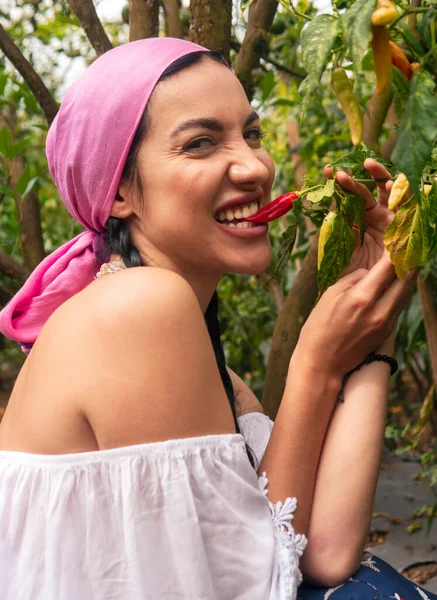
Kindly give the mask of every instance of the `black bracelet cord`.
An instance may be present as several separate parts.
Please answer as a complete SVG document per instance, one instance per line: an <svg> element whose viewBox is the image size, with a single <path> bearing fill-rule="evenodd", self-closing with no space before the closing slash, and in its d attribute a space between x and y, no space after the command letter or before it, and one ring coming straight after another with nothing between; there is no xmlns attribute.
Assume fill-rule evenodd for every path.
<svg viewBox="0 0 437 600"><path fill-rule="evenodd" d="M365 360L356 367L346 374L343 380L341 388L339 394L338 399L340 402L344 402L344 393L345 387L348 381L352 374L360 369L364 365L366 365L376 361L380 361L385 362L390 365L391 369L391 375L394 375L398 369L398 363L394 358L384 354L376 354L374 351L367 356Z"/></svg>

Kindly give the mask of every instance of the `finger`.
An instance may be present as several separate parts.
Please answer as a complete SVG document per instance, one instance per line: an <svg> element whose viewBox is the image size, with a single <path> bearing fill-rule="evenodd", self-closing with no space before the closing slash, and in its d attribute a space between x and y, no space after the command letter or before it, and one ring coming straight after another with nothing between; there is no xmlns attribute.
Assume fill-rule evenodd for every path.
<svg viewBox="0 0 437 600"><path fill-rule="evenodd" d="M378 301L378 308L385 314L390 315L390 321L396 321L400 314L406 307L413 294L419 271L420 270L416 270L405 273L404 281L402 281L396 277Z"/></svg>
<svg viewBox="0 0 437 600"><path fill-rule="evenodd" d="M388 198L391 187L387 188L388 178L392 177L391 176L390 172L382 165L374 159L369 158L364 161L364 166L374 180L377 186L378 190L378 203L383 205L387 205Z"/></svg>
<svg viewBox="0 0 437 600"><path fill-rule="evenodd" d="M338 171L335 178L338 183L342 186L344 190L355 195L363 197L366 201L366 210L376 207L376 202L372 194L367 187L363 184L358 182L350 176L344 171Z"/></svg>
<svg viewBox="0 0 437 600"><path fill-rule="evenodd" d="M333 167L325 166L324 169L324 175L326 179L331 179L332 177L333 169L334 171Z"/></svg>
<svg viewBox="0 0 437 600"><path fill-rule="evenodd" d="M357 285L357 290L365 297L371 300L376 301L393 282L396 278L396 275L394 267L390 259L389 253L385 250L382 256L369 272L367 276L360 281Z"/></svg>

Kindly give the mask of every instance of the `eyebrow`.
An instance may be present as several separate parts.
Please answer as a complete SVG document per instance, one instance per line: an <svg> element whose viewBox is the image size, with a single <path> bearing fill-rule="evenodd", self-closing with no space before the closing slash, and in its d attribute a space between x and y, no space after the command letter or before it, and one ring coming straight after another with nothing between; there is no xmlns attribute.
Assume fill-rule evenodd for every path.
<svg viewBox="0 0 437 600"><path fill-rule="evenodd" d="M216 119L212 118L201 118L197 119L192 119L182 123L172 132L170 136L171 138L175 137L182 132L186 131L186 130L198 128L207 129L221 133L225 130L224 126L222 122ZM246 119L244 123L244 128L248 126L255 121L259 120L259 116L254 109Z"/></svg>

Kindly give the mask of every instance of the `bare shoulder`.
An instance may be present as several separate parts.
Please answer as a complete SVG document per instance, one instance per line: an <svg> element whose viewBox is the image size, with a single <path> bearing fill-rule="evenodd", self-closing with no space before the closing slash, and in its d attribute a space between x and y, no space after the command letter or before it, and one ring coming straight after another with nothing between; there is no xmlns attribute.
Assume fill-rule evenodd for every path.
<svg viewBox="0 0 437 600"><path fill-rule="evenodd" d="M255 412L264 413L263 407L251 389L237 374L228 367L227 367L233 386L235 398L235 404L237 417L242 416L248 413Z"/></svg>
<svg viewBox="0 0 437 600"><path fill-rule="evenodd" d="M192 288L181 276L167 270L139 267L101 278L60 308L48 326L46 334L63 327L62 344L68 346L68 352L63 351L64 363L59 369L64 372L73 370L81 376L74 382L75 398L91 426L100 448L105 448L200 435L233 432L233 422L202 312Z"/></svg>

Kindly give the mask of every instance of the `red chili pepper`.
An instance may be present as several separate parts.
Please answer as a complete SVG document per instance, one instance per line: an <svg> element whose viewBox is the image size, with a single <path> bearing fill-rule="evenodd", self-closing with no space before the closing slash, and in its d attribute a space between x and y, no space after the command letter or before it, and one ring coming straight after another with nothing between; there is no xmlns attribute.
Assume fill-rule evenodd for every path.
<svg viewBox="0 0 437 600"><path fill-rule="evenodd" d="M292 208L293 202L298 198L298 194L294 192L289 192L283 195L282 195L263 207L256 213L250 217L244 218L241 220L257 223L264 223L272 221L284 215Z"/></svg>
<svg viewBox="0 0 437 600"><path fill-rule="evenodd" d="M408 59L400 48L394 42L390 41L392 64L400 70L407 78L409 81L412 77L412 73L411 66Z"/></svg>

